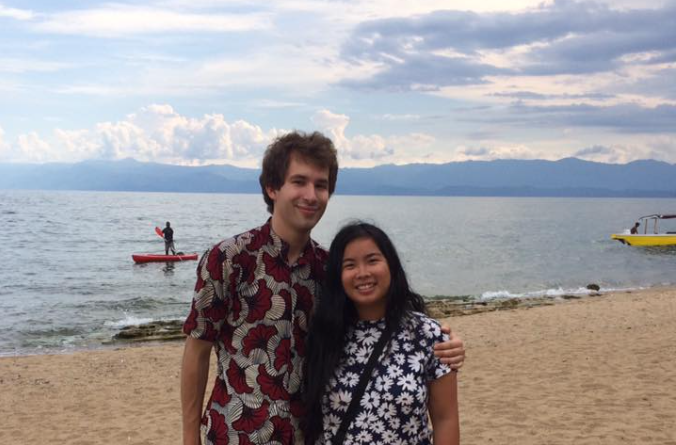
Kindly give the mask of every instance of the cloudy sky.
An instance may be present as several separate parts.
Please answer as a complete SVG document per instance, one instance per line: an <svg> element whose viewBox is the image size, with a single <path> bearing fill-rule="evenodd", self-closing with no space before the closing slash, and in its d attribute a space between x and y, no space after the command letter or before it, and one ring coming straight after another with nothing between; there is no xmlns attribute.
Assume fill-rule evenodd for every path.
<svg viewBox="0 0 676 445"><path fill-rule="evenodd" d="M258 167L263 150L274 136L293 129L323 131L336 142L343 166L498 159L557 159L572 156L595 161L621 163L647 158L676 163L676 0L531 1L527 0L181 0L110 2L0 0L0 162L72 162L87 159L135 159L187 165L224 163Z"/></svg>

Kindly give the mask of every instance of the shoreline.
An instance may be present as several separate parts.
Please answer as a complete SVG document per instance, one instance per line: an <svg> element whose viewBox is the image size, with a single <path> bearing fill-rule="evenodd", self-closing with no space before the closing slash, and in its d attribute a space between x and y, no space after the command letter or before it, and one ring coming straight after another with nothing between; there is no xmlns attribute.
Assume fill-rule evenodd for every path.
<svg viewBox="0 0 676 445"><path fill-rule="evenodd" d="M488 293L498 295L483 299L479 296L465 295L452 296L438 295L431 297L424 296L427 306L428 314L435 319L472 315L480 313L560 304L565 301L600 297L608 295L656 290L676 290L676 284L660 285L649 287L598 289L594 288L595 284L590 284L585 287L567 290L557 289L555 293L550 290L538 292L527 292L516 294L505 291ZM180 319L160 320L122 327L107 340L75 346L71 348L58 348L52 347L27 349L17 353L17 350L0 351L0 358L51 355L63 355L128 347L158 346L175 342L182 342L185 338L181 331L184 320Z"/></svg>
<svg viewBox="0 0 676 445"><path fill-rule="evenodd" d="M468 352L465 365L459 374L461 429L464 444L590 444L641 443L676 444L673 422L676 417L676 313L676 287L670 286L559 301L552 304L525 306L443 318L463 338ZM156 345L136 344L62 354L0 357L0 415L4 419L0 431L0 443L32 443L42 439L47 431L53 443L102 445L112 443L139 444L180 443L180 414L179 381L182 341ZM214 377L215 362L212 358L209 391Z"/></svg>

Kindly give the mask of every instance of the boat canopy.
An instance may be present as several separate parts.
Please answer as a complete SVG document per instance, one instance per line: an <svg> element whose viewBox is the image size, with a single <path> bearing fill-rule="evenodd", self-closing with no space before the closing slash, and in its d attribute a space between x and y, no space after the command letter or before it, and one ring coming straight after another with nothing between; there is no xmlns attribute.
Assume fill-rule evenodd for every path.
<svg viewBox="0 0 676 445"><path fill-rule="evenodd" d="M653 234L659 234L659 221L669 219L676 219L676 214L654 214L652 215L642 216L637 220L643 222L643 234L648 234L648 227L652 221L652 226ZM670 234L674 232L666 232Z"/></svg>
<svg viewBox="0 0 676 445"><path fill-rule="evenodd" d="M672 219L676 218L676 214L652 214L654 215L649 215L640 217L639 220L648 219Z"/></svg>

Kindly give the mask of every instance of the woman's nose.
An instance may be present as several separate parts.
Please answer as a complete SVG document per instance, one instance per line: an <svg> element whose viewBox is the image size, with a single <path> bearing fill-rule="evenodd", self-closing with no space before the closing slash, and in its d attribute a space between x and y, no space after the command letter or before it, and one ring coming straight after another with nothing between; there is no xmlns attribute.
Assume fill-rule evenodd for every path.
<svg viewBox="0 0 676 445"><path fill-rule="evenodd" d="M368 269L365 264L361 264L357 266L357 276L359 277L368 275Z"/></svg>

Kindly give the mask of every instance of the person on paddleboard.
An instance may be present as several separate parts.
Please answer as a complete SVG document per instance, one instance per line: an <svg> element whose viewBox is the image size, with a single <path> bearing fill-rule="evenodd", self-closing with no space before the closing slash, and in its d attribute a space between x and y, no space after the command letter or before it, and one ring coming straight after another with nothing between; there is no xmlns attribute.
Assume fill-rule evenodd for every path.
<svg viewBox="0 0 676 445"><path fill-rule="evenodd" d="M219 242L202 256L197 269L197 280L190 311L182 329L187 335L181 369L181 398L184 445L242 444L247 443L289 445L303 443L303 432L300 424L304 409L300 394L307 332L315 301L324 279L328 252L311 239L311 231L321 218L334 191L338 172L337 152L331 140L318 132L306 133L293 131L278 138L268 147L264 156L260 184L271 218L261 226ZM434 354L458 368L464 360L463 342L452 335L450 340L436 345ZM212 350L217 353L218 370L211 396L203 410Z"/></svg>
<svg viewBox="0 0 676 445"><path fill-rule="evenodd" d="M166 227L162 231L163 236L165 244L165 255L169 255L169 252L171 249L172 255L176 255L176 253L173 240L173 236L174 232L170 225L170 222L166 221Z"/></svg>

